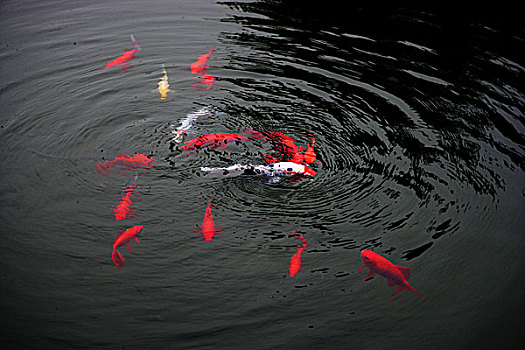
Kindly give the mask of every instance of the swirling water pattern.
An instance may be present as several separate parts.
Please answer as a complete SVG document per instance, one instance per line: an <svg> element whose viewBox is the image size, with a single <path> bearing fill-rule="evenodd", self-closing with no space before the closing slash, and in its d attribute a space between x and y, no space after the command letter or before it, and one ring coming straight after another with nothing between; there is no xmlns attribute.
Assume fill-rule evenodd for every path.
<svg viewBox="0 0 525 350"><path fill-rule="evenodd" d="M518 50L525 38L519 27L482 13L451 14L423 2L417 6L375 9L365 6L341 13L278 1L230 2L120 2L11 2L0 4L0 104L2 108L0 148L3 161L0 204L2 264L1 305L3 340L8 347L233 349L328 348L478 348L519 344L520 309L523 305L523 263L524 129L523 62ZM316 138L315 178L272 182L259 178L210 176L200 172L200 167L264 162L261 154L271 152L271 143L252 141L233 144L224 149L203 149L186 156L181 145L171 142L172 126L186 115L208 105L212 115L197 119L185 140L210 132L244 133L245 128L286 133L305 148L311 134ZM391 291L380 277L365 284L365 274L358 274L360 249L372 249L400 265L412 268L411 284L429 300L428 305L406 291L391 303ZM115 171L103 177L93 172L98 161L138 152L157 159L154 169L138 169L125 175ZM136 225L145 226L122 271L111 265L111 246L118 231ZM191 63L215 46L206 71L216 78L211 89L201 89L189 69ZM215 224L225 230L208 243L194 231L211 199ZM103 67L131 45L128 35L133 34L141 47L127 72ZM112 210L134 180L134 217L116 222ZM301 253L302 269L290 279L287 266L298 245L287 231L301 231L309 245ZM172 90L163 102L154 91L165 64Z"/></svg>

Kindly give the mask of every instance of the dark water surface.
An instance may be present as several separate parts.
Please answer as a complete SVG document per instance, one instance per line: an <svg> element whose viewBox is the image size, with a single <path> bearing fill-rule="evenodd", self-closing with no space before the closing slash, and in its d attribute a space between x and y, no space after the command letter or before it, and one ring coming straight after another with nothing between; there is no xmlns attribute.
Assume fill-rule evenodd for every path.
<svg viewBox="0 0 525 350"><path fill-rule="evenodd" d="M459 349L502 348L523 345L524 273L525 120L523 26L499 10L452 10L419 2L406 6L337 8L300 6L286 1L226 2L186 1L5 1L0 4L0 155L2 160L0 188L0 339L2 348L307 349ZM319 173L314 178L272 183L259 179L203 175L198 167L264 162L260 154L269 151L269 144L255 141L185 155L180 144L171 143L171 124L207 105L213 113L198 120L188 133L188 139L209 132L243 133L244 128L284 132L306 147L309 135L314 135L318 162L311 166ZM410 282L429 302L406 290L391 302L392 289L381 276L364 283L365 273L358 274L361 249L371 249L412 270ZM137 152L157 159L154 169L138 169L122 174L119 167L104 176L94 172L97 161ZM143 224L139 244L118 248L127 259L124 269L116 269L111 260L112 245L118 231ZM215 224L225 231L208 242L193 232L211 198ZM202 88L188 66L215 46L207 71L216 78L211 89ZM116 222L112 212L133 180L138 187L134 192L135 217ZM132 33L141 47L127 72L103 67L131 44ZM286 231L302 232L308 245L302 253L302 268L292 279L287 267L299 244ZM165 63L171 90L163 102L155 91Z"/></svg>

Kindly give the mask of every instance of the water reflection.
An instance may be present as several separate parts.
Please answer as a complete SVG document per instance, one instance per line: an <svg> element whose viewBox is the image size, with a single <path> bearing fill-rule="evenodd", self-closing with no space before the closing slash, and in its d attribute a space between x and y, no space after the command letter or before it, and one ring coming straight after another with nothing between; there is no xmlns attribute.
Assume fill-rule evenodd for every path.
<svg viewBox="0 0 525 350"><path fill-rule="evenodd" d="M480 205L489 207L509 185L504 178L505 172L524 170L524 127L521 119L525 100L518 87L525 70L518 62L517 53L509 49L521 43L520 34L503 36L506 44L492 45L501 35L478 22L480 13L459 17L422 4L420 9L383 8L379 11L364 6L344 15L283 1L259 1L251 3L225 2L226 6L242 11L225 20L241 24L243 29L236 33L223 33L221 42L239 47L231 52L229 65L237 74L220 77L232 98L222 100L224 110L238 117L250 115L253 127L268 131L284 124L283 132L294 137L306 130L321 131L316 137L316 150L322 165L322 176L308 188L301 188L306 195L296 194L298 202L315 192L320 193L315 206L303 205L303 210L311 215L307 225L315 225L321 220L327 225L347 224L375 227L391 232L417 224L426 228L430 242L411 243L416 247L405 251L404 258L411 259L430 249L433 240L458 231L461 226L458 212L469 210L470 204L480 201ZM362 246L373 246L368 240L363 239Z"/></svg>

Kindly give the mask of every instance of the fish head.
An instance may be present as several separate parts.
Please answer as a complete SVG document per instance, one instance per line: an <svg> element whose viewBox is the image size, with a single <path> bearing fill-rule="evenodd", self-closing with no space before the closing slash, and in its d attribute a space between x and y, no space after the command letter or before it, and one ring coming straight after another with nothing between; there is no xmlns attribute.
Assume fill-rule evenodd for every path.
<svg viewBox="0 0 525 350"><path fill-rule="evenodd" d="M364 263L368 266L372 266L376 265L378 254L377 254L370 250L365 250L361 251L361 258Z"/></svg>

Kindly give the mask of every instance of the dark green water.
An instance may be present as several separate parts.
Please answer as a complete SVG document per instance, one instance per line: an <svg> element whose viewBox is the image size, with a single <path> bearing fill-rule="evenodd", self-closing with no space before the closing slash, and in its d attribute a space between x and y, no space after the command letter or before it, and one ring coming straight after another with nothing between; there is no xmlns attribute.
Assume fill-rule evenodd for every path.
<svg viewBox="0 0 525 350"><path fill-rule="evenodd" d="M0 5L0 224L0 342L3 348L256 349L490 349L522 346L523 311L525 158L523 24L501 7L460 9L420 2L384 6L374 3L342 9L331 5L311 7L300 3L273 1L235 2L195 1L3 1ZM264 179L204 176L199 167L265 162L261 154L269 151L269 144L253 141L215 150L205 149L187 156L172 139L170 125L208 105L212 115L200 118L188 132L188 139L210 132L242 133L245 128L284 132L306 147L309 135L315 136L318 162L311 165L318 173L314 178L270 183ZM404 290L394 302L388 299L394 291L381 276L364 283L365 273L358 274L361 249L372 249L399 265L413 269L410 284L430 302ZM119 167L103 177L94 171L97 162L139 152L158 160L152 169L135 169L123 175ZM129 252L119 247L127 262L122 270L112 266L112 245L118 232L136 225L145 226ZM208 242L193 232L212 198L215 225L225 230ZM133 178L138 187L132 197L136 216L117 222L112 212ZM188 67L215 46L206 71L216 78L210 89L203 88ZM141 47L127 72L103 67L131 46L130 33ZM285 232L295 230L303 233L308 245L302 253L302 268L292 279L287 267L299 244ZM171 89L165 101L155 91L165 65Z"/></svg>

